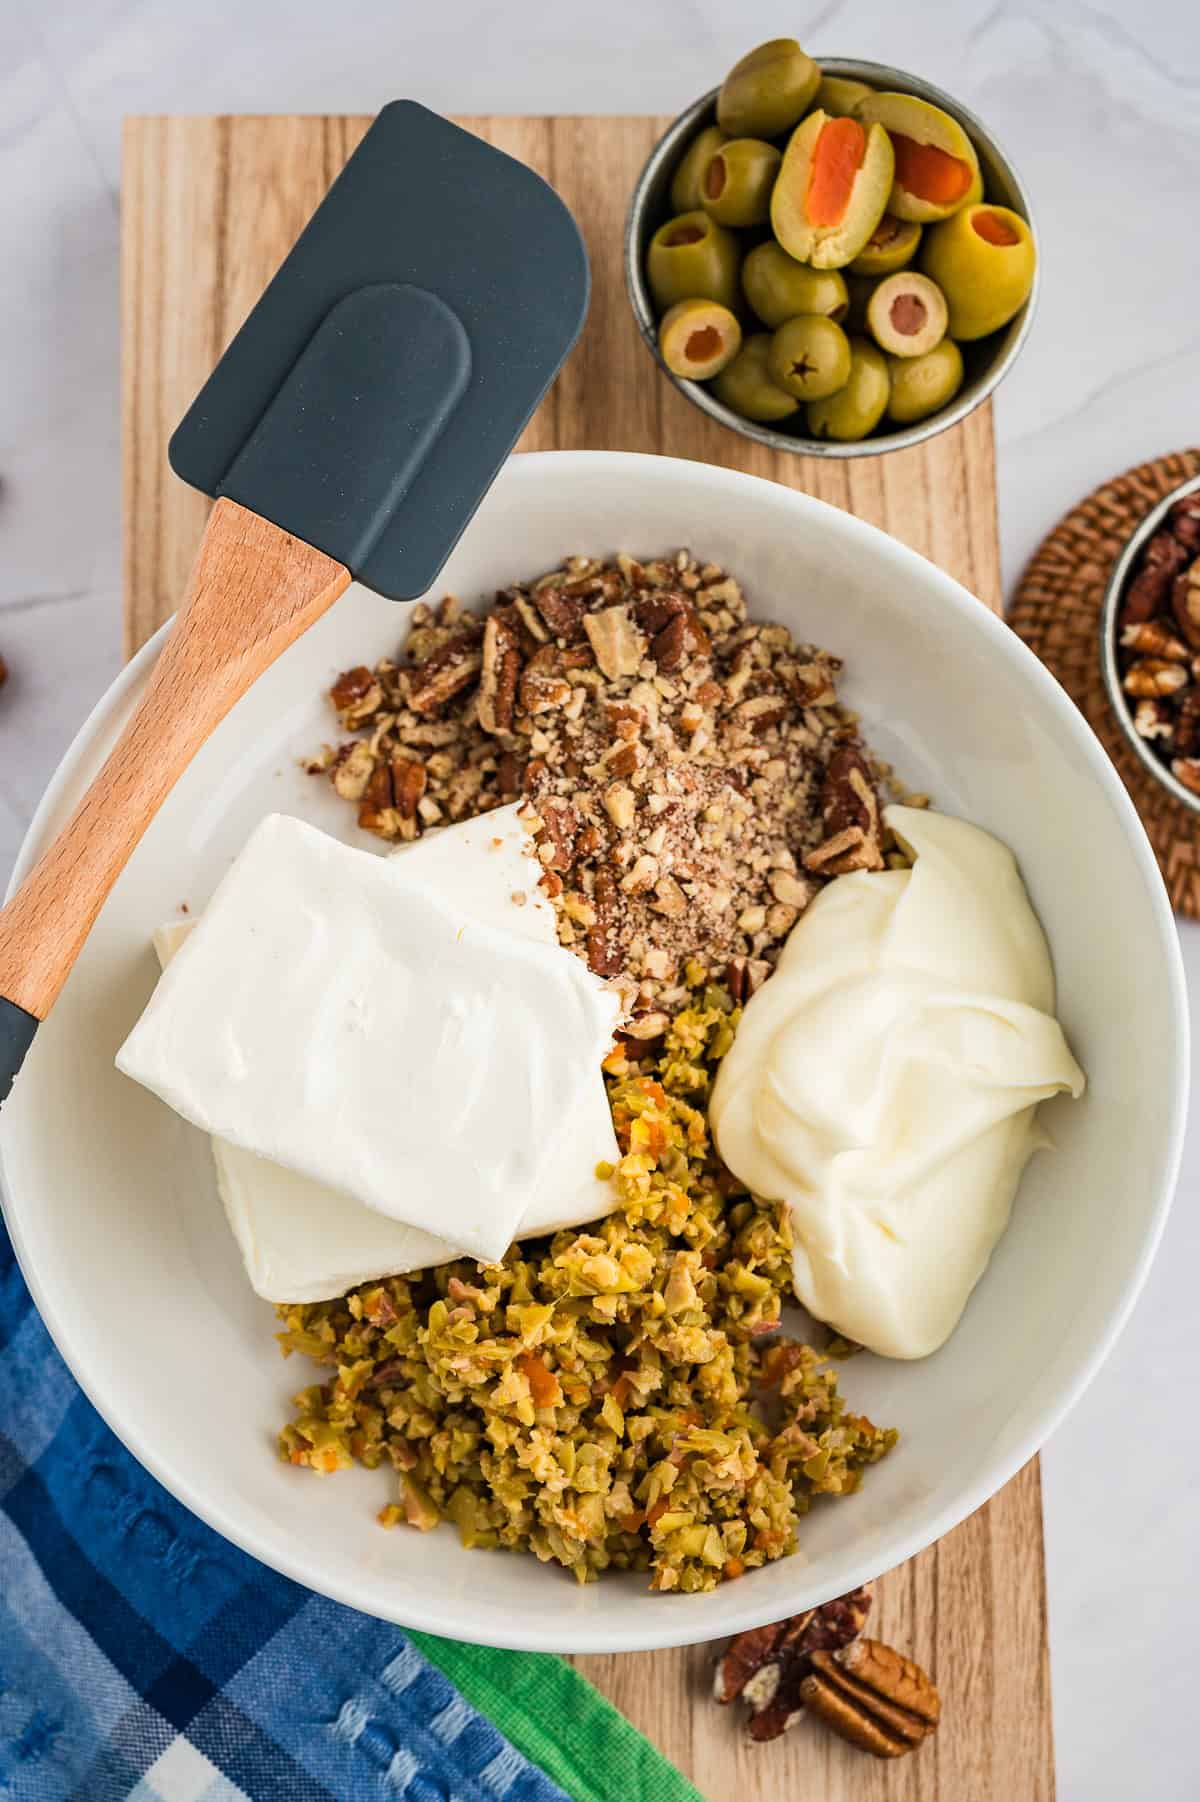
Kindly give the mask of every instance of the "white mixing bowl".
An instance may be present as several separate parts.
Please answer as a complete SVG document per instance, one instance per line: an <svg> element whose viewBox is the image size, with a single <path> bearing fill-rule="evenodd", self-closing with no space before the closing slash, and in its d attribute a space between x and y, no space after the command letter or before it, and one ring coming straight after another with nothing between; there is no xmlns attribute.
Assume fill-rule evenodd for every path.
<svg viewBox="0 0 1200 1802"><path fill-rule="evenodd" d="M254 824L269 809L293 811L353 839L352 811L297 763L337 729L323 695L337 671L396 650L406 612L356 587L265 675L216 732L173 793L122 877L0 1120L8 1223L34 1297L74 1374L115 1431L164 1484L222 1534L302 1582L369 1613L450 1636L540 1650L615 1651L714 1639L838 1595L917 1552L983 1503L1038 1449L1106 1355L1147 1272L1176 1177L1188 1081L1183 981L1172 916L1143 830L1104 753L1070 700L1010 631L944 573L870 526L785 488L723 469L626 453L560 453L517 457L506 466L448 565L441 586L473 601L576 552L653 554L685 544L740 576L753 610L846 658L845 697L862 713L870 740L917 787L1013 846L1055 954L1063 1024L1090 1080L1086 1099L1047 1110L1057 1149L1033 1160L1009 1229L950 1344L921 1364L858 1357L843 1376L852 1404L901 1429L901 1443L852 1500L819 1504L802 1524L800 1553L703 1596L650 1595L643 1577L612 1577L586 1587L528 1557L463 1550L449 1525L428 1536L376 1526L390 1477L356 1470L323 1481L276 1461L273 1436L314 1367L278 1356L271 1308L251 1294L217 1200L206 1140L113 1068L113 1057L155 981L149 934L185 902L197 913ZM158 639L121 676L80 734L46 795L19 861L23 873L90 777L146 679Z"/></svg>

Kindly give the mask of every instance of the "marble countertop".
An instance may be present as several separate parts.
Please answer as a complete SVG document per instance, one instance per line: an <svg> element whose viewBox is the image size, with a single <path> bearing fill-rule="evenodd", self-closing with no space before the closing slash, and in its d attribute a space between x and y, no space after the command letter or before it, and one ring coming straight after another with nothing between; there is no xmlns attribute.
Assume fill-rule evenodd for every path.
<svg viewBox="0 0 1200 1802"><path fill-rule="evenodd" d="M120 117L128 112L368 112L402 91L446 112L670 112L707 87L746 45L787 30L818 54L861 55L910 67L952 90L990 123L1021 168L1035 201L1044 263L1043 300L1025 356L997 399L1001 533L1008 586L1058 515L1100 480L1144 458L1200 441L1200 316L1196 304L1196 196L1200 191L1200 9L1194 1L936 0L903 9L875 0L717 6L708 0L611 0L602 8L524 0L444 0L435 8L391 0L210 0L205 7L152 6L148 0L9 0L0 11L0 593L0 649L10 673L0 697L0 867L7 872L43 786L81 720L116 671L121 648L117 286ZM1200 1459L1192 1374L1200 1364L1200 1134L1192 1132L1164 1247L1118 1349L1044 1454L1059 1795L1063 1802L1126 1802L1152 1786L1157 1802L1186 1802L1200 1782L1193 1718L1200 1658L1192 1617ZM1200 926L1180 926L1195 1015L1200 1004Z"/></svg>

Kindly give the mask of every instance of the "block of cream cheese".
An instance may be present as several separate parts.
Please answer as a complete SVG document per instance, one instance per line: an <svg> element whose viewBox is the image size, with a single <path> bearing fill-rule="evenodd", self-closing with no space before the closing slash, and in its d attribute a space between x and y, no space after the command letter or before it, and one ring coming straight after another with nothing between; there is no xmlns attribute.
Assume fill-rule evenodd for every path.
<svg viewBox="0 0 1200 1802"><path fill-rule="evenodd" d="M254 1290L269 1301L310 1302L333 1298L361 1282L445 1263L457 1254L440 1238L386 1217L356 1199L216 1138L211 1140L220 1196ZM476 917L549 944L557 941L554 911L536 884L540 873L514 805L447 828L394 854L397 860L416 850L426 875L436 865L438 875ZM539 1193L528 1203L515 1236L521 1238L588 1223L612 1210L612 1187L594 1176L595 1164L619 1157L600 1071L561 1138L559 1151ZM154 935L155 950L164 969L196 924L183 921L161 927Z"/></svg>
<svg viewBox="0 0 1200 1802"><path fill-rule="evenodd" d="M890 806L884 818L915 858L912 870L844 875L821 891L792 931L773 977L752 997L714 1086L709 1116L721 1157L756 1195L791 1206L795 1292L813 1314L879 1354L900 1358L923 1358L949 1337L1005 1226L1024 1165L1043 1139L1034 1121L1038 1103L1063 1091L1079 1097L1085 1079L1054 1016L1055 988L1049 949L1010 850L979 827L933 812Z"/></svg>
<svg viewBox="0 0 1200 1802"><path fill-rule="evenodd" d="M441 829L425 839L397 847L388 862L403 880L419 871L422 881L433 881L455 896L458 905L476 919L549 946L559 947L554 909L538 884L543 869L533 854L529 834L520 819L523 803L516 803ZM516 1237L529 1237L598 1219L613 1209L611 1186L594 1178L595 1165L603 1160L614 1164L619 1157L606 1090L598 1063L575 1114L564 1123L555 1153L538 1188L523 1210ZM619 1023L614 1002L614 1025Z"/></svg>
<svg viewBox="0 0 1200 1802"><path fill-rule="evenodd" d="M211 1134L357 1199L478 1259L502 1256L557 1153L559 1137L595 1079L619 1016L616 999L571 953L474 919L435 877L418 873L416 851L394 862L341 844L301 821L274 814L261 823L233 864L118 1055L118 1067Z"/></svg>

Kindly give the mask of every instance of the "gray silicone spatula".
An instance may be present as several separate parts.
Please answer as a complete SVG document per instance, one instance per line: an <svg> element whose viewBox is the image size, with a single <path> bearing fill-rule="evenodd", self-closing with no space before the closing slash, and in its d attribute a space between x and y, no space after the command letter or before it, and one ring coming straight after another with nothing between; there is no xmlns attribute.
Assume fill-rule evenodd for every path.
<svg viewBox="0 0 1200 1802"><path fill-rule="evenodd" d="M526 167L412 102L395 102L379 115L182 421L169 447L176 473L217 498L174 625L128 725L69 821L0 914L0 1101L6 1096L39 1023L53 1004L110 889L175 781L217 724L262 671L356 579L396 600L414 599L428 588L581 330L589 288L587 258L575 221L551 189Z"/></svg>

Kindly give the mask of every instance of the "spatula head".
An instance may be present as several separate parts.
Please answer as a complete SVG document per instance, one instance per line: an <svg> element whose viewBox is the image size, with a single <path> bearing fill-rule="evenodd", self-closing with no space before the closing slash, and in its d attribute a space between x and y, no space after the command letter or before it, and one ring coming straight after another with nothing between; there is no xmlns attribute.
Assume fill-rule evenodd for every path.
<svg viewBox="0 0 1200 1802"><path fill-rule="evenodd" d="M176 474L210 494L228 496L343 563L361 581L394 599L412 599L427 590L580 332L588 302L587 256L575 221L554 191L528 168L413 102L399 101L381 111L171 438L169 457Z"/></svg>

